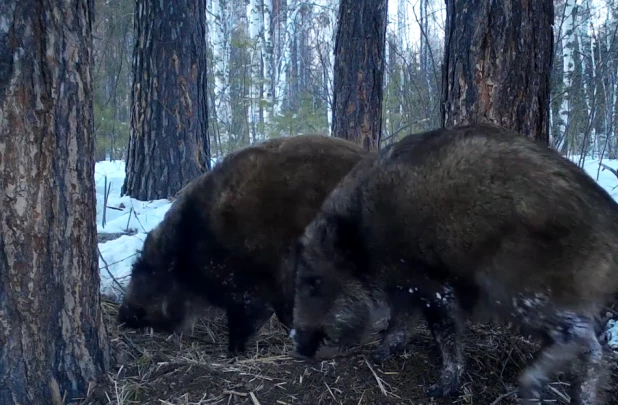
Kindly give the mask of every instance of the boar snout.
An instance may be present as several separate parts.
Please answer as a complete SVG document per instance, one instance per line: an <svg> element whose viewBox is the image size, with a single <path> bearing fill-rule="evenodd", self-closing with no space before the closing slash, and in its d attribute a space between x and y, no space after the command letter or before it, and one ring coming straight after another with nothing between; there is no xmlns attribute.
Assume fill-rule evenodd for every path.
<svg viewBox="0 0 618 405"><path fill-rule="evenodd" d="M294 357L309 359L314 357L320 345L326 336L321 329L314 329L304 328L302 329L291 329L290 336L294 343L295 348L294 353Z"/></svg>
<svg viewBox="0 0 618 405"><path fill-rule="evenodd" d="M118 323L123 324L126 328L139 329L148 326L146 321L147 313L143 308L138 306L134 306L124 303L119 308L117 318Z"/></svg>

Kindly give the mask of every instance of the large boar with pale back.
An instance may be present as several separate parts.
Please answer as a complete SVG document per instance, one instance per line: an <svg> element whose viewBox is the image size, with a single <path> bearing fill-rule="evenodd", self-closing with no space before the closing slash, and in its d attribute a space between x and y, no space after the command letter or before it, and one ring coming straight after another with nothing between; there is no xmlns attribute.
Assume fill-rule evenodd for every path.
<svg viewBox="0 0 618 405"><path fill-rule="evenodd" d="M603 353L594 328L598 313L618 287L618 204L578 166L549 148L510 131L486 124L412 134L379 155L372 163L351 171L341 184L325 201L321 210L306 229L297 246L297 280L292 336L297 356L312 357L324 339L342 343L369 327L372 312L384 304L390 308L390 322L375 352L375 360L384 360L401 351L407 342L407 324L418 311L425 317L442 355L440 379L427 390L430 396L456 395L464 366L460 334L463 322L480 312L516 325L524 332L539 336L543 348L519 377L519 395L526 405L536 402L551 374L561 371L571 371L571 404L594 405L602 403L598 391Z"/></svg>
<svg viewBox="0 0 618 405"><path fill-rule="evenodd" d="M130 328L152 327L156 331L185 332L206 304L225 308L229 328L228 349L232 355L245 351L247 340L274 312L284 325L291 327L294 288L293 265L294 242L319 209L325 197L359 160L371 156L355 144L341 139L318 135L301 135L274 139L250 146L229 154L209 172L196 179L182 190L161 223L147 235L141 254L133 265L131 280L117 316L119 322Z"/></svg>

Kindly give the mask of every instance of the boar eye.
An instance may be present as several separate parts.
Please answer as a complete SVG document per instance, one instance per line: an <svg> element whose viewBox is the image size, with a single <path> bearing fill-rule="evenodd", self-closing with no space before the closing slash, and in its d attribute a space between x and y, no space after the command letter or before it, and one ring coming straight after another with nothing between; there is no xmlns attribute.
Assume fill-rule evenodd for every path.
<svg viewBox="0 0 618 405"><path fill-rule="evenodd" d="M304 278L303 282L308 289L310 295L314 295L317 294L322 283L322 278L318 276L308 276Z"/></svg>

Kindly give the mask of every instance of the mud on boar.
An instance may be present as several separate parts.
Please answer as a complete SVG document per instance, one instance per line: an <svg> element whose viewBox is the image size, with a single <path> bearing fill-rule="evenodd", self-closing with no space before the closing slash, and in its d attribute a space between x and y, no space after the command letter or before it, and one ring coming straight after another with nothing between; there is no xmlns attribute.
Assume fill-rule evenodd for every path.
<svg viewBox="0 0 618 405"><path fill-rule="evenodd" d="M325 337L337 342L364 329L373 310L387 304L391 313L389 324L374 356L381 361L402 350L407 341L406 323L418 310L426 320L442 355L441 379L427 390L430 396L455 395L464 366L460 333L464 321L483 309L498 319L516 324L527 333L538 335L543 343L541 351L519 377L519 394L526 405L535 402L551 372L572 371L572 404L599 405L598 380L602 365L602 350L595 331L595 317L618 286L618 204L581 169L552 150L517 134L489 124L431 131L407 137L382 153L371 166L352 170L337 189L333 191L297 243L297 282L292 335L298 356L312 357Z"/></svg>
<svg viewBox="0 0 618 405"><path fill-rule="evenodd" d="M157 331L184 332L200 310L207 305L225 308L229 327L228 348L231 354L243 353L248 339L274 312L284 325L291 327L294 288L293 265L294 242L319 209L325 197L361 158L373 156L351 142L320 135L300 135L268 141L231 153L210 171L192 182L181 191L161 223L147 235L141 255L133 265L131 280L117 316L117 321L131 328L151 327Z"/></svg>

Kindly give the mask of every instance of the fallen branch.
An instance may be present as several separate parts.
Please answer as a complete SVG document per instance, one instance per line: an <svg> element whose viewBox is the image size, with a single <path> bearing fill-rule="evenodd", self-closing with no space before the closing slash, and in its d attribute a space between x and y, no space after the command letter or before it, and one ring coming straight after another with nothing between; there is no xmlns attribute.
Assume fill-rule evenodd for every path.
<svg viewBox="0 0 618 405"><path fill-rule="evenodd" d="M501 395L494 400L494 401L489 404L491 405L496 405L502 401L503 400L513 395L517 392L517 390L513 390L511 391Z"/></svg>
<svg viewBox="0 0 618 405"><path fill-rule="evenodd" d="M109 266L103 256L98 246L97 245L97 249L99 256L103 262L105 266L104 266L109 275L116 284L124 294L126 292L124 288L117 280L114 276L109 269Z"/></svg>
<svg viewBox="0 0 618 405"><path fill-rule="evenodd" d="M601 165L603 168L608 170L612 173L618 178L618 170L612 168L603 163L600 163L600 167Z"/></svg>

